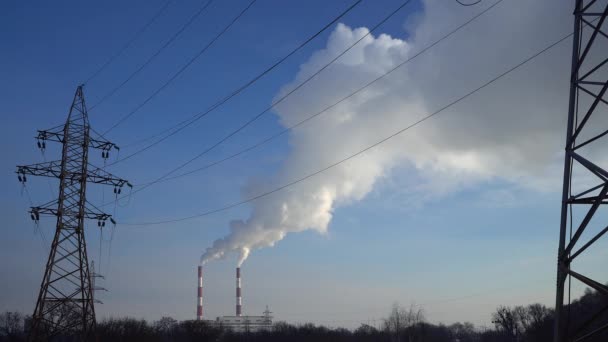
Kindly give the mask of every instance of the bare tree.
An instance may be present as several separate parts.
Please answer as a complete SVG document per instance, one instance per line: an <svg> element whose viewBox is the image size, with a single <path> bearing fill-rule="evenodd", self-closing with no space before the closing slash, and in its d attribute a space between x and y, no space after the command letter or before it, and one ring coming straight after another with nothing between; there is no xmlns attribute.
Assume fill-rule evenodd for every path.
<svg viewBox="0 0 608 342"><path fill-rule="evenodd" d="M553 311L541 304L532 304L527 306L516 306L512 308L503 306L500 306L492 316L493 321L498 331L502 332L503 335L508 336L511 341L533 341L550 339L551 325Z"/></svg>
<svg viewBox="0 0 608 342"><path fill-rule="evenodd" d="M15 338L23 334L24 330L24 317L21 313L17 312L6 312L1 314L0 315L0 336L5 336L10 338Z"/></svg>
<svg viewBox="0 0 608 342"><path fill-rule="evenodd" d="M524 328L524 332L526 341L534 341L549 340L551 337L551 328L553 324L553 310L552 310L541 304L532 304L527 306L519 317L521 324Z"/></svg>
<svg viewBox="0 0 608 342"><path fill-rule="evenodd" d="M537 327L542 325L545 321L553 316L553 311L545 306L541 304L535 303L537 304L532 304L527 307L527 325L530 327Z"/></svg>
<svg viewBox="0 0 608 342"><path fill-rule="evenodd" d="M164 316L159 320L154 322L153 327L154 332L159 335L166 339L169 339L179 322L171 317Z"/></svg>
<svg viewBox="0 0 608 342"><path fill-rule="evenodd" d="M361 324L354 332L355 334L360 335L373 335L379 332L378 331L375 327L374 327L370 325L366 324Z"/></svg>
<svg viewBox="0 0 608 342"><path fill-rule="evenodd" d="M392 340L398 342L405 341L404 336L408 335L408 340L412 341L416 338L417 332L415 331L418 325L425 321L424 311L421 307L413 304L407 309L401 306L397 303L394 303L389 317L383 321L383 330L390 335Z"/></svg>
<svg viewBox="0 0 608 342"><path fill-rule="evenodd" d="M519 323L518 314L515 309L510 308L505 306L499 306L496 311L492 315L492 322L496 325L497 329L502 331L506 335L512 338L513 341L517 341L518 337L521 333Z"/></svg>
<svg viewBox="0 0 608 342"><path fill-rule="evenodd" d="M449 326L449 329L452 337L455 341L464 342L470 342L477 341L478 334L473 324L469 322L463 323L455 323Z"/></svg>

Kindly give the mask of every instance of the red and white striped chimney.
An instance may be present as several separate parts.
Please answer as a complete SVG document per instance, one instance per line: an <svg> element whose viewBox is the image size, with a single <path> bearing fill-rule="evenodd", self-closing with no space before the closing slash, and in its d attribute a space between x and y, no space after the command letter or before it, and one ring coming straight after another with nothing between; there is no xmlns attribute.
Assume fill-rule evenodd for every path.
<svg viewBox="0 0 608 342"><path fill-rule="evenodd" d="M241 286L241 280L240 267L237 267L236 270L236 316L241 316L242 314L242 307Z"/></svg>
<svg viewBox="0 0 608 342"><path fill-rule="evenodd" d="M198 266L198 284L197 305L197 320L202 320L203 318L203 274L202 270L203 270L202 266Z"/></svg>

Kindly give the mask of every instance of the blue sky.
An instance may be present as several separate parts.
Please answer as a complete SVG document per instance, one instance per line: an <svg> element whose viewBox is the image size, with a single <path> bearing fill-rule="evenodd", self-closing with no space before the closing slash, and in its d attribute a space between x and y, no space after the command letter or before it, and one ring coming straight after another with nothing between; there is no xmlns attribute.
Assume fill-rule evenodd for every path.
<svg viewBox="0 0 608 342"><path fill-rule="evenodd" d="M433 322L469 321L488 326L491 312L498 304L553 303L554 267L559 211L559 176L543 182L529 181L560 173L551 164L525 174L504 175L489 167L446 186L446 173L423 167L428 160L407 156L405 161L387 169L362 198L335 207L326 235L309 230L288 235L273 247L255 250L243 266L244 313L259 314L268 304L278 319L352 327L362 323L378 323L394 302L420 304ZM158 10L164 1L27 3L10 1L0 4L0 109L4 133L0 138L2 178L1 211L4 222L0 250L0 310L32 312L48 249L27 215L28 199L13 173L16 165L43 161L33 138L36 130L55 126L64 122L75 88L114 53ZM108 135L112 141L124 146L197 113L280 58L349 5L349 1L289 1L259 0L216 44L158 96ZM109 252L110 228L103 233L102 252L99 260L100 234L93 223L88 231L89 255L100 266L108 292L99 295L104 304L96 308L101 317L126 315L154 320L166 315L185 320L195 315L196 268L201 253L217 239L228 234L228 223L235 218L246 219L252 208L246 205L193 220L154 226L117 226ZM138 222L187 216L240 200L252 180L277 178L298 142L297 138L283 137L259 149L211 169L181 179L159 184L105 210L115 211L118 222ZM157 178L212 143L267 106L308 65L315 65L313 57L326 47L333 27L237 98L166 142L109 170L137 185ZM114 96L88 114L93 128L102 132L151 94L247 4L245 0L217 1L162 54ZM200 1L177 1L120 57L84 87L86 100L91 106L159 47L201 5ZM466 108L493 108L495 98L501 107L545 106L542 102L505 88L533 77L535 82L551 84L553 74L567 63L569 46L563 45L543 62L546 66L518 73L481 96L467 101ZM478 63L480 80L488 77L570 30L568 1L561 1L554 11L538 18L561 32L542 31L526 41L493 40L513 58L502 64L487 57ZM414 32L420 42L463 21L483 8L451 8L454 20L439 23L436 32L424 32L425 18L432 17L434 7L414 1L378 31L409 43ZM208 317L234 313L234 254L226 259L209 263L205 269L205 310ZM203 166L281 129L280 115L273 111L191 166ZM364 2L340 21L351 28L372 26L401 2L390 0ZM44 203L56 193L57 182L31 178L26 187L34 203ZM441 61L452 52L449 47L432 52L427 59L440 80L445 69ZM539 98L566 98L567 75ZM553 132L550 161L558 159L561 144L560 117ZM91 188L88 197L99 204L113 197L112 189ZM502 3L492 13L497 18L517 10L516 0ZM525 34L526 25L499 32L500 24L487 32L506 35ZM54 220L44 218L39 226L48 241L53 231ZM446 83L437 93L447 98L463 90ZM520 150L505 147L505 164ZM56 146L47 150L46 158L55 159L59 152ZM416 184L445 186L420 192ZM103 164L98 152L92 152L93 164ZM459 41L472 43L464 31ZM424 71L428 64L411 67ZM565 105L558 114L565 117ZM470 84L480 83L471 76Z"/></svg>

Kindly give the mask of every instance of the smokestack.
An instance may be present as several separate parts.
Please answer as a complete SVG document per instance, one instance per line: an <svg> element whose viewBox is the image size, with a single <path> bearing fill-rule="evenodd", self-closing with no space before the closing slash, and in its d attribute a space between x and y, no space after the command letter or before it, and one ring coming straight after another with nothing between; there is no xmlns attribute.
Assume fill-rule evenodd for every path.
<svg viewBox="0 0 608 342"><path fill-rule="evenodd" d="M200 320L199 321L203 319L203 287L202 266L198 266L198 285L197 306L197 320Z"/></svg>
<svg viewBox="0 0 608 342"><path fill-rule="evenodd" d="M241 282L240 267L237 267L236 270L236 316L240 317L242 314L242 307L241 286Z"/></svg>

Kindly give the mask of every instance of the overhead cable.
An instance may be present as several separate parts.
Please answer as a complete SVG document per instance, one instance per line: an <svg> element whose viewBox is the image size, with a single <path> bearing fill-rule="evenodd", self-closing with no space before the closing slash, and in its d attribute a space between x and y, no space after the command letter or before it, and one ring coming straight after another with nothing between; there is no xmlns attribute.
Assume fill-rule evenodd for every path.
<svg viewBox="0 0 608 342"><path fill-rule="evenodd" d="M457 27L434 42L428 45L413 55L386 72L372 80L356 90L343 97L337 101L318 112L312 115L308 116L304 119L254 144L231 155L201 167L167 178L159 182L163 182L179 178L199 172L227 161L244 154L261 146L279 137L300 126L318 116L322 115L343 102L360 93L377 82L386 77L426 52L444 40L448 38L484 14L504 0L497 0L494 4ZM138 184L138 186L144 186L153 182Z"/></svg>
<svg viewBox="0 0 608 342"><path fill-rule="evenodd" d="M182 25L178 31L177 31L141 65L135 70L131 74L115 87L107 93L97 102L92 106L88 109L91 111L96 107L103 103L131 80L148 65L163 51L170 45L193 23L207 8L212 2L212 0L208 0L203 2L201 7Z"/></svg>
<svg viewBox="0 0 608 342"><path fill-rule="evenodd" d="M115 123L105 131L102 133L105 135L124 122L138 111L163 90L168 86L189 67L202 55L220 38L252 7L257 0L251 0L245 8L227 25L206 45L184 65L164 83L141 103L132 110L123 116Z"/></svg>
<svg viewBox="0 0 608 342"><path fill-rule="evenodd" d="M122 162L155 146L181 131L215 110L236 96L255 83L305 46L337 22L360 3L363 0L357 0L346 9L315 33L309 37L295 48L272 65L250 80L242 85L220 100L205 110L170 127L152 136L140 140L130 145L135 145L139 143L154 139L168 132L169 134L154 142L112 163L109 166Z"/></svg>
<svg viewBox="0 0 608 342"><path fill-rule="evenodd" d="M86 84L96 77L100 73L125 51L147 30L150 25L156 21L156 19L162 15L168 7L174 0L167 0L164 4L147 23L138 30L134 35L118 52L113 55L92 74L85 80L84 84Z"/></svg>
<svg viewBox="0 0 608 342"><path fill-rule="evenodd" d="M210 152L257 120L286 99L331 65L354 47L407 5L412 0L407 0L385 17L364 35L314 73L280 98L272 103L271 105L247 121L239 127L187 161L165 174L141 188L138 190L140 191L159 182L198 159Z"/></svg>
<svg viewBox="0 0 608 342"><path fill-rule="evenodd" d="M437 110L407 126L402 128L359 151L322 168L318 170L268 191L228 205L196 214L179 218L155 221L147 222L123 223L125 225L153 225L171 223L189 220L209 215L227 210L256 200L265 197L313 177L356 157L374 148L415 127L451 107L461 102L467 98L483 89L526 64L567 39L573 35L571 33L550 44L541 50L530 56L514 66L494 77L480 86L470 91Z"/></svg>

